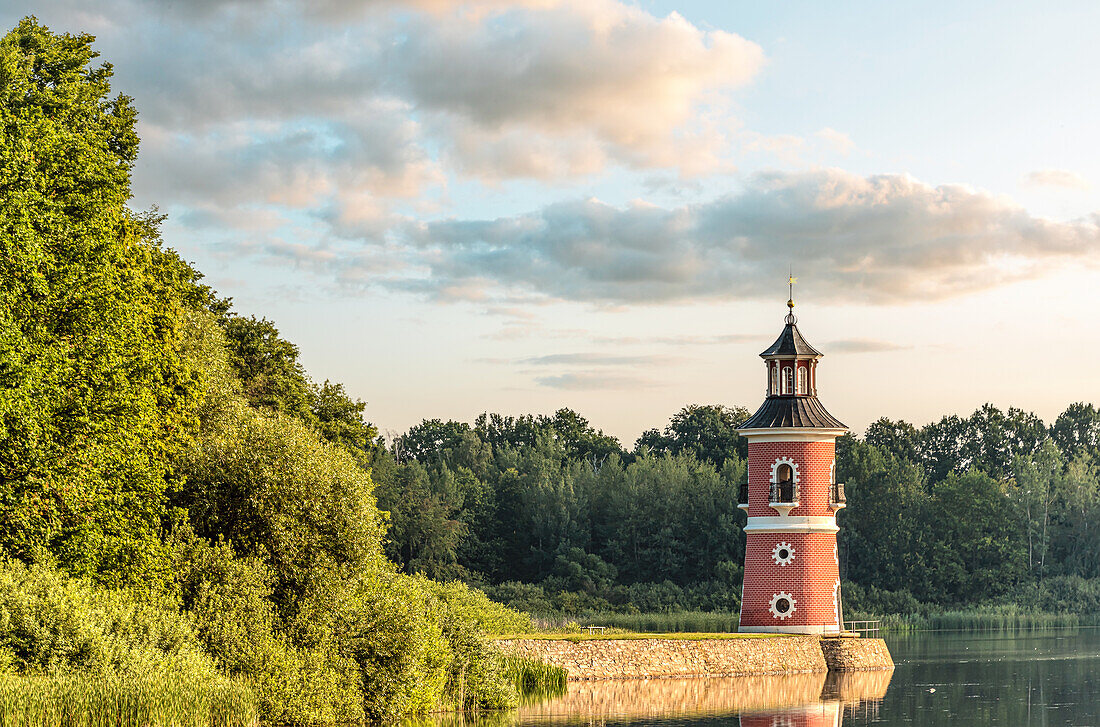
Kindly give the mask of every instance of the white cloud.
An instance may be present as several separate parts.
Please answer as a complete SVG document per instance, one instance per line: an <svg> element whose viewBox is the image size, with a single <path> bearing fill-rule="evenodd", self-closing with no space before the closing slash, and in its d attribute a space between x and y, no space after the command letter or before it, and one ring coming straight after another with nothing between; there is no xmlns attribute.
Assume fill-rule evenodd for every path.
<svg viewBox="0 0 1100 727"><path fill-rule="evenodd" d="M1057 169L1047 169L1029 172L1023 180L1026 186L1046 186L1086 190L1091 189L1093 185L1086 179L1078 173L1067 170Z"/></svg>
<svg viewBox="0 0 1100 727"><path fill-rule="evenodd" d="M535 381L540 385L557 389L577 391L619 390L625 389L634 390L645 389L660 385L651 380L630 375L623 375L596 373L567 373L559 375L536 377Z"/></svg>
<svg viewBox="0 0 1100 727"><path fill-rule="evenodd" d="M566 300L613 304L753 297L772 293L777 272L793 262L803 271L807 291L820 298L884 303L942 298L1040 275L1052 267L1072 262L1100 265L1100 216L1063 223L1035 217L1008 199L956 185L930 186L905 175L857 176L838 170L757 175L741 193L702 204L669 209L638 205L620 209L593 199L554 204L528 215L484 221L443 221L419 225L411 231L411 240L420 247L431 281L477 280L488 289Z"/></svg>
<svg viewBox="0 0 1100 727"><path fill-rule="evenodd" d="M815 132L814 136L821 140L834 151L842 155L846 156L852 152L856 147L849 135L831 128L827 127Z"/></svg>
<svg viewBox="0 0 1100 727"><path fill-rule="evenodd" d="M482 17L420 17L388 56L396 72L393 81L420 108L441 114L440 128L453 132L452 152L461 165L490 177L524 173L535 177L600 169L608 158L633 166L681 167L696 172L718 165L725 142L719 127L706 121L707 96L748 83L763 64L762 48L730 32L700 30L675 13L662 19L614 0L578 0L533 8L512 7L487 21Z"/></svg>
<svg viewBox="0 0 1100 727"><path fill-rule="evenodd" d="M907 346L903 346L887 341L872 339L846 339L829 342L824 348L836 353L869 353L895 351L910 348Z"/></svg>

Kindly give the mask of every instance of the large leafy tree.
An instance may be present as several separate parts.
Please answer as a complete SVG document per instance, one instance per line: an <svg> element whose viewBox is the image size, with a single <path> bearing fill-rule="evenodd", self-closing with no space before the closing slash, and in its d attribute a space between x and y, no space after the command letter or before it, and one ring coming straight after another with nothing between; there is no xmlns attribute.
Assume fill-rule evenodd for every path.
<svg viewBox="0 0 1100 727"><path fill-rule="evenodd" d="M184 311L204 304L207 292L195 283L196 273L159 245L156 215L137 216L128 210L131 167L138 150L134 110L128 97L110 94L111 65L96 65L91 35L55 34L28 17L0 41L0 447L0 548L21 559L47 550L69 569L109 580L145 579L157 569L158 543L169 457L193 432L200 384L198 371L182 356Z"/></svg>
<svg viewBox="0 0 1100 727"><path fill-rule="evenodd" d="M636 443L636 450L640 451L643 447L654 453L666 452L675 454L693 452L698 459L709 462L720 469L727 459L745 459L747 455L747 441L736 432L737 426L752 414L744 407L729 407L721 405L698 405L692 404L683 408L673 417L662 433L656 429L646 430Z"/></svg>

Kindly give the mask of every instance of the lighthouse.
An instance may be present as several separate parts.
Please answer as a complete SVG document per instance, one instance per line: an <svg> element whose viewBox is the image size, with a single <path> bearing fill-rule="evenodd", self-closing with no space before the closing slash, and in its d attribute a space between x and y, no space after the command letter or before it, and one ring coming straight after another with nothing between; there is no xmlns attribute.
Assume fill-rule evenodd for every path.
<svg viewBox="0 0 1100 727"><path fill-rule="evenodd" d="M835 481L835 440L848 429L825 409L818 397L816 373L822 354L807 342L795 324L793 288L784 327L776 341L759 356L765 360L766 398L756 413L737 428L748 441L747 484L741 486L738 506L747 512L745 565L739 631L811 634L838 634L843 628L835 513L846 505L843 486Z"/></svg>

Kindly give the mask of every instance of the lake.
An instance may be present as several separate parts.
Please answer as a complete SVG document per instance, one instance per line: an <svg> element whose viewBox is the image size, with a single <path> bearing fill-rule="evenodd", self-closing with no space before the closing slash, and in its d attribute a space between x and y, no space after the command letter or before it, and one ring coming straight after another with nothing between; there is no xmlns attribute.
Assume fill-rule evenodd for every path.
<svg viewBox="0 0 1100 727"><path fill-rule="evenodd" d="M1100 726L1100 629L1080 629L1007 634L918 633L886 638L897 665L894 671L760 677L632 680L570 683L567 695L527 706L506 715L494 715L477 723L514 727L554 725L650 725L663 727L719 725L741 725L745 727L785 727L855 725L1059 725Z"/></svg>

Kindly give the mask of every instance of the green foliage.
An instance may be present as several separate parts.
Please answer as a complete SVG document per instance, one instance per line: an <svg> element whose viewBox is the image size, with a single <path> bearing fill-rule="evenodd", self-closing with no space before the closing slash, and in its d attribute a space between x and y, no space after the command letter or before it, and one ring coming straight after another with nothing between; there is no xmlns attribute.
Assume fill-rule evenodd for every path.
<svg viewBox="0 0 1100 727"><path fill-rule="evenodd" d="M157 215L135 216L124 206L130 196L129 173L136 154L135 112L126 96L110 97L110 65L92 66L91 35L56 35L29 18L0 40L0 200L0 478L0 549L23 559L45 549L68 569L112 583L156 581L162 576L158 535L171 454L186 443L195 426L200 384L198 370L182 354L184 313L206 299L193 271L160 246Z"/></svg>
<svg viewBox="0 0 1100 727"><path fill-rule="evenodd" d="M232 366L243 386L243 394L251 406L309 419L310 413L310 395L308 378L299 361L299 348L281 337L273 322L263 318L229 315L223 322Z"/></svg>
<svg viewBox="0 0 1100 727"><path fill-rule="evenodd" d="M524 627L528 620L460 584L440 585L398 574L383 556L384 517L375 504L368 464L376 432L340 383L312 384L298 361L298 351L268 320L234 316L175 254L160 247L158 215L129 212L129 171L137 150L133 108L125 97L110 98L110 66L92 67L91 36L55 35L28 18L0 42L0 107L5 131L0 153L0 245L0 515L0 547L7 560L0 562L0 671L51 678L20 682L37 720L63 709L74 720L97 719L119 724L256 722L253 707L273 722L363 722L454 706L500 708L516 699L484 632ZM486 492L469 467L484 469L488 453L465 437L453 471L422 473L441 500L465 505L469 522L485 517ZM586 422L573 418L570 434L590 439ZM440 562L447 550L427 552L426 563ZM172 674L172 686L142 676ZM102 584L134 584L135 590L108 589ZM59 672L80 675L73 682L54 678ZM179 701L190 698L194 709L180 711ZM41 559L61 566L23 565Z"/></svg>
<svg viewBox="0 0 1100 727"><path fill-rule="evenodd" d="M377 429L362 418L366 403L351 399L347 394L342 384L331 382L327 379L321 386L312 385L310 391L310 410L319 434L328 441L340 444L352 451L367 450L377 436Z"/></svg>
<svg viewBox="0 0 1100 727"><path fill-rule="evenodd" d="M239 682L211 682L186 675L160 673L156 675L95 677L65 675L20 677L0 676L0 727L99 727L106 724L115 727L257 727L259 720L249 689Z"/></svg>
<svg viewBox="0 0 1100 727"><path fill-rule="evenodd" d="M564 668L515 654L509 654L503 658L503 667L506 677L514 686L516 692L526 697L542 699L564 695L567 689L567 672Z"/></svg>
<svg viewBox="0 0 1100 727"><path fill-rule="evenodd" d="M178 465L187 482L177 493L177 504L187 509L196 531L201 537L230 540L239 554L260 558L273 569L277 601L285 608L293 608L294 600L309 590L313 580L338 567L360 570L377 569L381 564L380 541L384 526L371 496L371 478L343 448L320 440L314 432L295 419L280 415L270 416L239 404L226 407L204 430L198 445L181 457Z"/></svg>
<svg viewBox="0 0 1100 727"><path fill-rule="evenodd" d="M444 604L451 616L475 625L479 632L486 634L511 634L525 632L531 628L531 617L526 613L508 608L497 602L492 600L482 591L471 588L460 582L442 583L421 579L422 586Z"/></svg>
<svg viewBox="0 0 1100 727"><path fill-rule="evenodd" d="M751 412L742 407L728 407L721 405L699 405L693 404L685 407L675 415L662 433L655 429L648 430L642 434L635 446L636 452L645 449L655 454L666 453L676 454L691 453L699 460L708 462L720 469L727 459L742 460L747 459L747 441L736 432L736 427L751 416Z"/></svg>
<svg viewBox="0 0 1100 727"><path fill-rule="evenodd" d="M147 600L124 590L105 589L83 579L70 578L52 567L41 565L28 566L16 561L3 561L0 565L0 650L8 654L9 668L19 673L39 674L73 672L96 675L137 675L162 672L176 673L189 678L216 681L218 677L215 662L205 653L188 620L171 605Z"/></svg>

